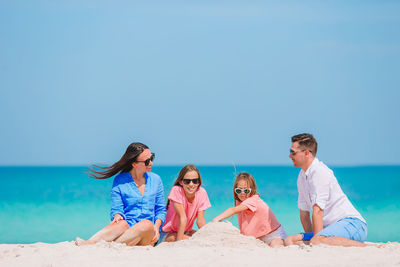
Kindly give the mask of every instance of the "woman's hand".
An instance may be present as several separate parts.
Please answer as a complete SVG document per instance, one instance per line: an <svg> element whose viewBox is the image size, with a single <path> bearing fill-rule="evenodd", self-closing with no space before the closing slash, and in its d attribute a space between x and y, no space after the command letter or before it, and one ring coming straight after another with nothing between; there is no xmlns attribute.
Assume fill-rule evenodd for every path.
<svg viewBox="0 0 400 267"><path fill-rule="evenodd" d="M158 240L160 235L159 232L159 227L156 226L158 225L154 225L154 229L155 233L153 238L151 242L151 243L154 247L155 242L156 244Z"/></svg>
<svg viewBox="0 0 400 267"><path fill-rule="evenodd" d="M116 215L115 213L112 223L117 223L122 220L123 220L123 217L119 214L117 213Z"/></svg>
<svg viewBox="0 0 400 267"><path fill-rule="evenodd" d="M154 228L154 236L151 242L151 243L153 246L158 242L160 234L159 235L159 230L161 226L162 222L160 219L158 219L155 221Z"/></svg>

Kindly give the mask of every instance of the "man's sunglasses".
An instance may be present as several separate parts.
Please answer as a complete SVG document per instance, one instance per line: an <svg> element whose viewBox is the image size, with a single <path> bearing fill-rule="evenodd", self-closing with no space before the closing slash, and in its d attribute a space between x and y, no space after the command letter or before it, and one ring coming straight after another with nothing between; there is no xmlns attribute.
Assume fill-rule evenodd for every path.
<svg viewBox="0 0 400 267"><path fill-rule="evenodd" d="M200 183L200 178L189 179L183 178L182 180L183 184L187 185L191 184L189 183L191 182L196 185Z"/></svg>
<svg viewBox="0 0 400 267"><path fill-rule="evenodd" d="M305 150L295 151L291 149L290 150L290 155L295 156L296 154L300 152L304 152L306 149Z"/></svg>
<svg viewBox="0 0 400 267"><path fill-rule="evenodd" d="M234 190L237 195L238 193L238 195L242 193L246 194L246 195L251 193L251 188L235 188L235 190Z"/></svg>
<svg viewBox="0 0 400 267"><path fill-rule="evenodd" d="M143 161L135 161L138 162L144 162L145 166L148 166L150 163L150 161L153 162L155 158L155 154L153 153L151 153L151 157Z"/></svg>

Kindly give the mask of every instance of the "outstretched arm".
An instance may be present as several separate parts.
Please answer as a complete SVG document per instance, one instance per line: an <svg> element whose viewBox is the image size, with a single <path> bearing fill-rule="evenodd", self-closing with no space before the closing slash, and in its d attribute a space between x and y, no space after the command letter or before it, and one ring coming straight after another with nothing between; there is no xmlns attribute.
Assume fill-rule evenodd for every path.
<svg viewBox="0 0 400 267"><path fill-rule="evenodd" d="M214 222L222 221L223 220L232 216L233 215L246 210L249 208L244 205L240 204L240 205L233 207L229 208L219 215L212 220Z"/></svg>

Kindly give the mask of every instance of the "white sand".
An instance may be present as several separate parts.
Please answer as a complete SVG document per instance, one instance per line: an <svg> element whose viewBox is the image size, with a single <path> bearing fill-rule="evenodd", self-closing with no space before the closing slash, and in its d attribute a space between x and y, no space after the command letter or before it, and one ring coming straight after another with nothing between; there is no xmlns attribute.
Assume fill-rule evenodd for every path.
<svg viewBox="0 0 400 267"><path fill-rule="evenodd" d="M370 247L362 248L353 248L318 246L293 246L272 249L257 239L241 235L238 229L234 227L228 222L222 223L209 223L188 240L172 243L163 243L156 247L130 247L112 242L100 242L95 245L77 247L74 242L63 242L55 244L37 243L33 244L15 245L0 244L0 266L88 266L92 267L103 266L245 266L389 266L400 266L400 243L387 243L383 248Z"/></svg>

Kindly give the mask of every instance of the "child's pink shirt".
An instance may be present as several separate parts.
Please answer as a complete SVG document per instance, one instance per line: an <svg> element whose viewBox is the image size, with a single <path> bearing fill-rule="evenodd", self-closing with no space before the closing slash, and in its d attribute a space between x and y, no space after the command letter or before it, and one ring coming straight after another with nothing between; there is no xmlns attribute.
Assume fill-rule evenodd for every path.
<svg viewBox="0 0 400 267"><path fill-rule="evenodd" d="M242 202L237 202L237 205L241 204L247 207L248 209L238 214L239 227L242 234L250 236L253 236L257 238L265 235L277 229L280 225L274 214L267 204L257 195L253 195L247 199Z"/></svg>
<svg viewBox="0 0 400 267"><path fill-rule="evenodd" d="M195 194L195 197L192 203L188 201L185 195L184 190L181 186L173 186L169 195L168 198L171 202L169 204L164 225L163 224L162 230L165 232L178 232L179 222L180 224L179 217L177 214L173 205L172 201L183 204L184 210L187 218L187 222L186 226L185 231L191 231L195 220L196 220L199 211L203 211L211 207L207 193L205 189L201 187L199 187Z"/></svg>

